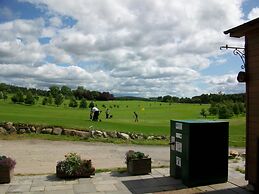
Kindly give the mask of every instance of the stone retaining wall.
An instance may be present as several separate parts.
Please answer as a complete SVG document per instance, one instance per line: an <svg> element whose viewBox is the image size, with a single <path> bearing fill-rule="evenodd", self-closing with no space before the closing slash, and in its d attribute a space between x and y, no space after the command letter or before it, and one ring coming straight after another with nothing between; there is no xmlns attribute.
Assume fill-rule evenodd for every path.
<svg viewBox="0 0 259 194"><path fill-rule="evenodd" d="M131 133L112 131L105 131L90 129L82 130L72 129L68 129L60 127L50 127L35 125L19 123L5 122L7 123L0 123L0 134L23 134L27 133L44 134L60 135L75 136L81 137L83 139L102 137L105 138L118 138L126 140L142 139L151 140L167 140L169 139L165 136L148 136L141 134Z"/></svg>

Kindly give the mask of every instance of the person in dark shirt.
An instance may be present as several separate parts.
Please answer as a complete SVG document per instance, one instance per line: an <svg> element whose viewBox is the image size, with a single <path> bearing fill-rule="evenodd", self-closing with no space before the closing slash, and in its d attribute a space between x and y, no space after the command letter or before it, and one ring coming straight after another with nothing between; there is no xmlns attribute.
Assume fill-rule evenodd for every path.
<svg viewBox="0 0 259 194"><path fill-rule="evenodd" d="M110 112L108 108L107 107L105 114L106 112L106 119L107 119L111 118L109 116Z"/></svg>
<svg viewBox="0 0 259 194"><path fill-rule="evenodd" d="M135 111L134 113L135 118L135 122L138 122L138 115Z"/></svg>

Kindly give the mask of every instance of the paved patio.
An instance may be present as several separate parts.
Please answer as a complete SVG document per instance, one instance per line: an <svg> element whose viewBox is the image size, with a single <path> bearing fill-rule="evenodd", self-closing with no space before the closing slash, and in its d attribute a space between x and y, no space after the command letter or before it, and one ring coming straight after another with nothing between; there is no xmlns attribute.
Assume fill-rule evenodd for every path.
<svg viewBox="0 0 259 194"><path fill-rule="evenodd" d="M169 168L156 168L152 169L152 173L148 175L136 176L130 176L126 173L110 172L98 173L91 178L84 178L69 180L63 180L58 178L54 175L28 176L15 176L10 184L0 184L0 194L9 193L36 194L82 194L86 193L109 194L143 193L158 193L163 194L175 193L179 194L199 193L219 194L223 193L230 194L247 194L251 193L244 189L247 183L244 179L244 175L236 171L229 170L229 179L227 183L204 186L192 188L187 188L182 184L181 180L177 180L169 176Z"/></svg>

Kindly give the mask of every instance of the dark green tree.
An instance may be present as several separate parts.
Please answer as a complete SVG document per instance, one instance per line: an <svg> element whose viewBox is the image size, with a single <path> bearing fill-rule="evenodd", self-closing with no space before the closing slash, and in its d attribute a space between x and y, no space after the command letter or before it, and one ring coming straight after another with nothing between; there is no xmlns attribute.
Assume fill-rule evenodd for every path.
<svg viewBox="0 0 259 194"><path fill-rule="evenodd" d="M84 96L86 92L86 88L85 90L83 86L78 86L76 90L73 91L73 93L76 98L77 99L81 100Z"/></svg>
<svg viewBox="0 0 259 194"><path fill-rule="evenodd" d="M39 96L37 95L35 96L34 94L34 99L37 101L39 101Z"/></svg>
<svg viewBox="0 0 259 194"><path fill-rule="evenodd" d="M205 118L206 118L208 114L206 110L203 108L202 107L200 114L202 116Z"/></svg>
<svg viewBox="0 0 259 194"><path fill-rule="evenodd" d="M0 91L0 99L3 99L4 97L3 93L4 92Z"/></svg>
<svg viewBox="0 0 259 194"><path fill-rule="evenodd" d="M64 100L64 96L60 93L58 94L57 94L55 98L54 103L58 106L62 104Z"/></svg>
<svg viewBox="0 0 259 194"><path fill-rule="evenodd" d="M60 92L60 90L58 86L54 85L49 88L51 94L55 99L56 97Z"/></svg>
<svg viewBox="0 0 259 194"><path fill-rule="evenodd" d="M238 105L240 113L245 113L245 104L240 102L239 101Z"/></svg>
<svg viewBox="0 0 259 194"><path fill-rule="evenodd" d="M67 97L66 98L71 96L72 94L72 92L70 88L66 86L62 86L60 91L63 95L63 96Z"/></svg>
<svg viewBox="0 0 259 194"><path fill-rule="evenodd" d="M95 106L93 101L92 100L89 104L89 108L91 109Z"/></svg>
<svg viewBox="0 0 259 194"><path fill-rule="evenodd" d="M35 99L30 91L28 92L27 93L24 101L26 105L27 104L32 104L30 105L35 104Z"/></svg>
<svg viewBox="0 0 259 194"><path fill-rule="evenodd" d="M82 98L80 102L80 106L78 107L82 108L86 108L87 107L87 103L85 98Z"/></svg>
<svg viewBox="0 0 259 194"><path fill-rule="evenodd" d="M218 108L219 110L218 105L219 104L213 103L212 103L209 108L208 110L210 115L217 115L218 113Z"/></svg>
<svg viewBox="0 0 259 194"><path fill-rule="evenodd" d="M240 113L239 107L237 103L234 103L233 106L233 112L235 115L239 115Z"/></svg>
<svg viewBox="0 0 259 194"><path fill-rule="evenodd" d="M24 102L24 98L23 93L19 90L18 89L17 93L14 94L11 99L13 103L23 103Z"/></svg>
<svg viewBox="0 0 259 194"><path fill-rule="evenodd" d="M69 107L73 107L74 108L78 106L78 104L76 98L74 96L70 99L69 106Z"/></svg>
<svg viewBox="0 0 259 194"><path fill-rule="evenodd" d="M48 101L48 98L46 97L44 97L42 101L42 105L47 105Z"/></svg>
<svg viewBox="0 0 259 194"><path fill-rule="evenodd" d="M50 94L47 99L47 104L52 105L53 103L53 98L51 94Z"/></svg>
<svg viewBox="0 0 259 194"><path fill-rule="evenodd" d="M233 116L233 112L231 107L230 109L227 105L224 104L219 107L219 111L218 113L219 119L228 119L232 117Z"/></svg>
<svg viewBox="0 0 259 194"><path fill-rule="evenodd" d="M172 97L169 95L165 95L167 96L163 96L162 101L163 102L171 102L172 101Z"/></svg>
<svg viewBox="0 0 259 194"><path fill-rule="evenodd" d="M4 91L3 94L3 99L6 100L7 100L8 97L7 92Z"/></svg>

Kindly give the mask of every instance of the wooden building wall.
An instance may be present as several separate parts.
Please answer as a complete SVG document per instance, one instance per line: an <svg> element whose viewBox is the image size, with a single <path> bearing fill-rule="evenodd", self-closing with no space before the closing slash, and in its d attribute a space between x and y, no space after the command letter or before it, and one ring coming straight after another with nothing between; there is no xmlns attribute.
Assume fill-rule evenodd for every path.
<svg viewBox="0 0 259 194"><path fill-rule="evenodd" d="M247 100L247 117L246 115L247 121L247 147L246 154L247 152L246 165L246 177L249 181L249 182L253 184L258 185L259 179L258 181L259 163L259 106L259 29L248 32L245 37L246 41L246 70L247 80L246 84Z"/></svg>

